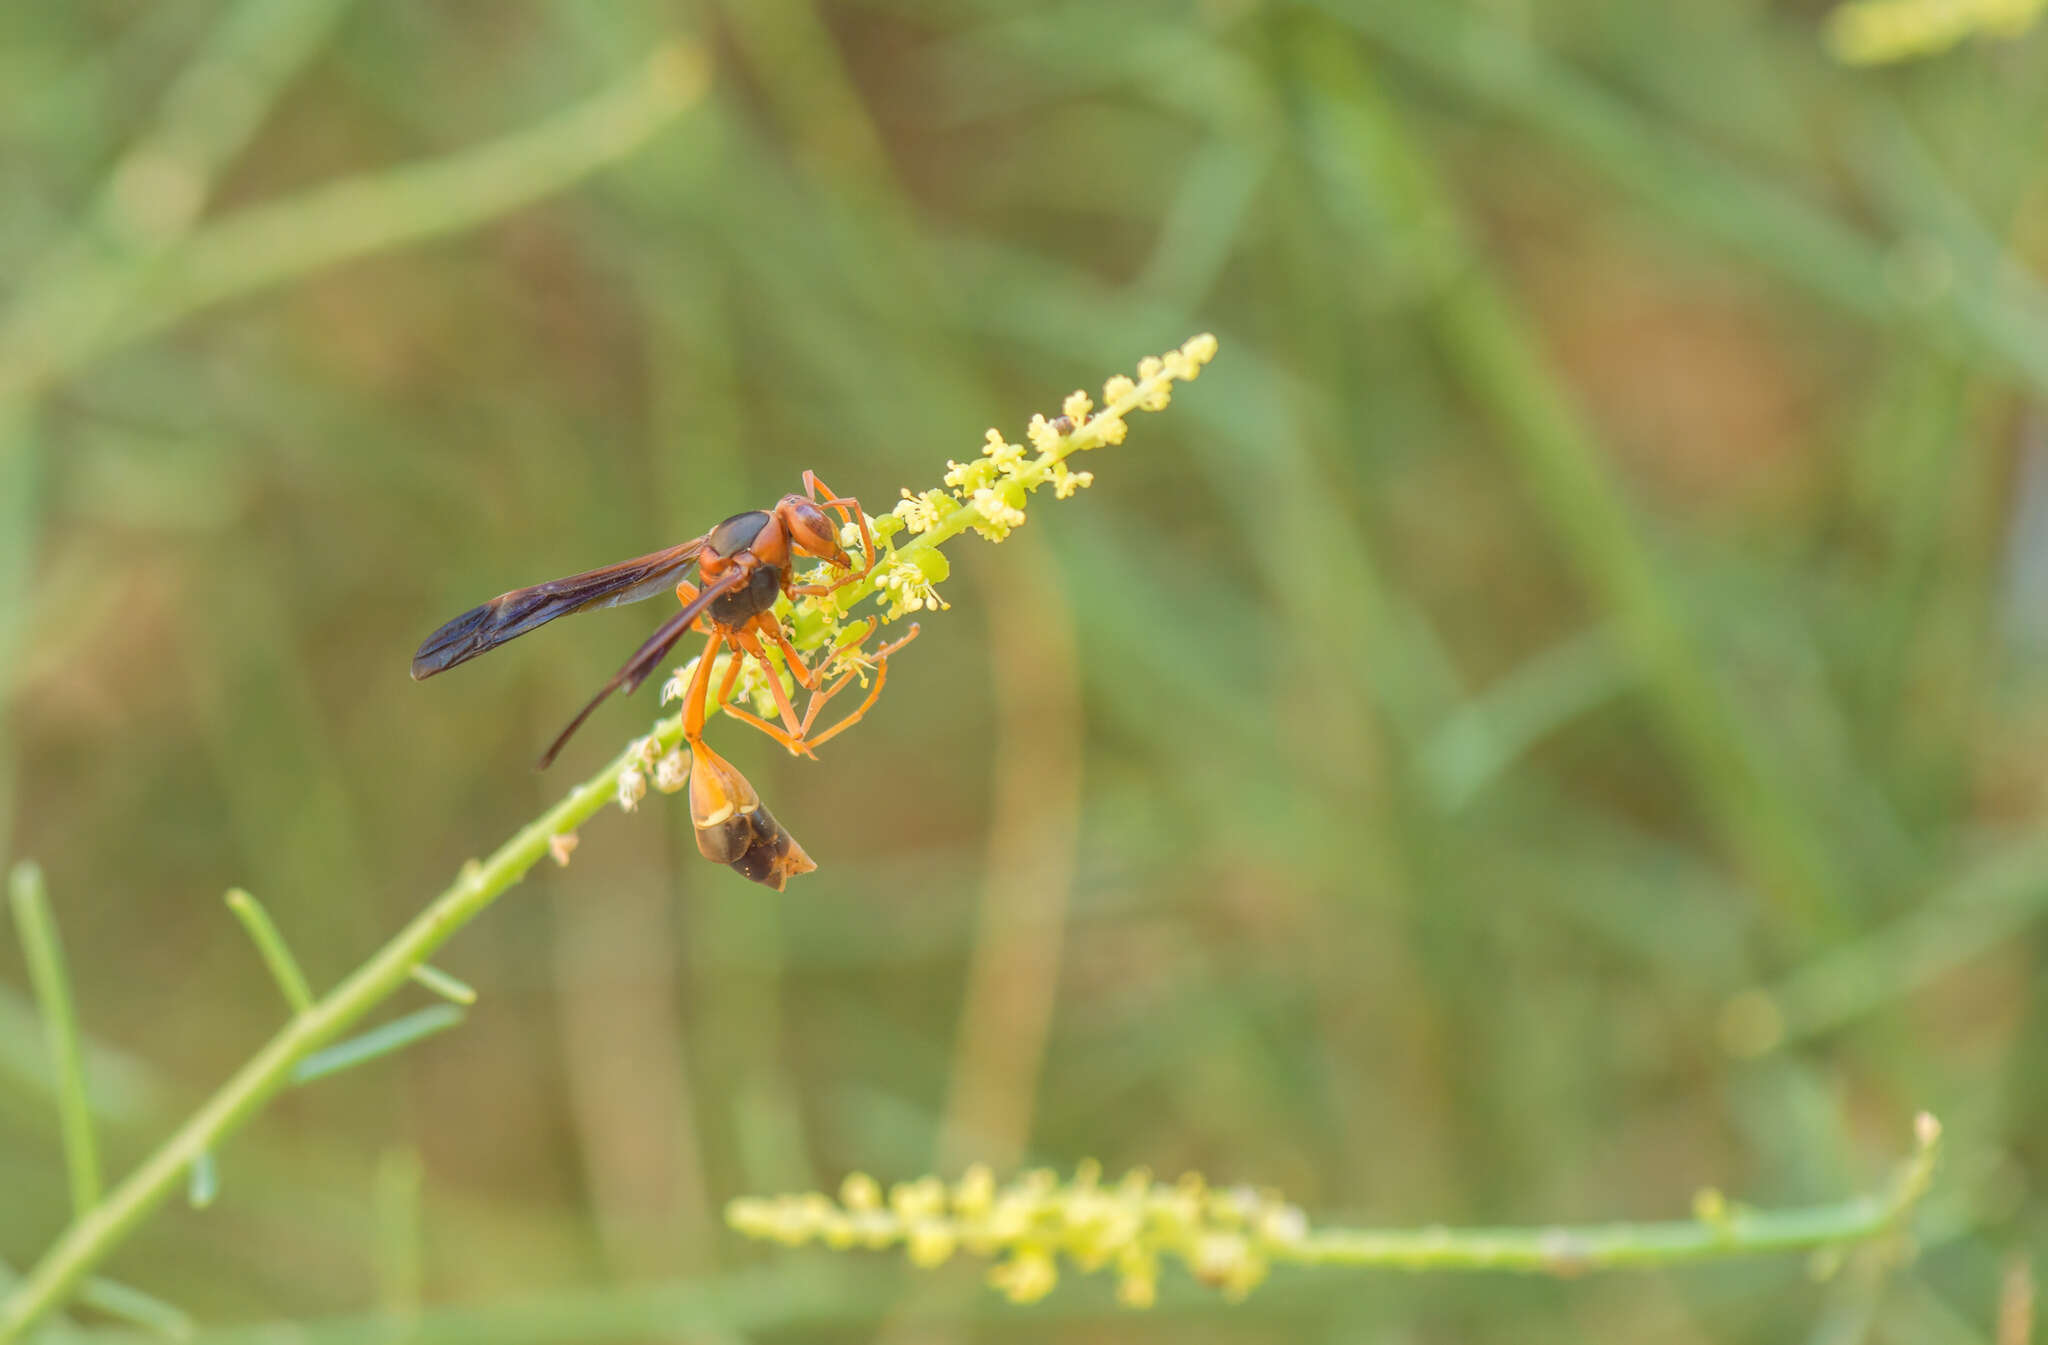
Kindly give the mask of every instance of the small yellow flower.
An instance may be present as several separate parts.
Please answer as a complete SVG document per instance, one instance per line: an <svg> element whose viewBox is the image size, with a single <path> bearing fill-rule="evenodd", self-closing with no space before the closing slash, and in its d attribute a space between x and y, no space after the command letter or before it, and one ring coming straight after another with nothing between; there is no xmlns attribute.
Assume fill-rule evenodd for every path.
<svg viewBox="0 0 2048 1345"><path fill-rule="evenodd" d="M881 1208L883 1199L880 1185L874 1178L864 1173L856 1172L848 1175L841 1184L840 1200L843 1206L850 1212L862 1212Z"/></svg>
<svg viewBox="0 0 2048 1345"><path fill-rule="evenodd" d="M656 762L654 782L656 788L664 794L678 793L688 782L691 758L679 748L669 752Z"/></svg>
<svg viewBox="0 0 2048 1345"><path fill-rule="evenodd" d="M905 615L930 608L934 610L946 610L950 606L937 592L934 579L923 566L909 558L890 561L882 576L880 587L887 600L883 622L893 622Z"/></svg>
<svg viewBox="0 0 2048 1345"><path fill-rule="evenodd" d="M974 525L977 532L992 542L1001 542L1010 532L1024 523L1026 516L1022 506L1022 491L1012 483L996 487L985 487L974 492L971 501L983 520Z"/></svg>
<svg viewBox="0 0 2048 1345"><path fill-rule="evenodd" d="M893 516L902 521L912 534L921 534L934 528L948 515L958 508L957 502L945 492L935 489L913 496L907 489L902 492L903 498L894 509Z"/></svg>
<svg viewBox="0 0 2048 1345"><path fill-rule="evenodd" d="M924 1269L935 1268L950 1259L958 1244L958 1236L949 1224L937 1219L918 1224L912 1231L906 1245L906 1254L913 1264Z"/></svg>
<svg viewBox="0 0 2048 1345"><path fill-rule="evenodd" d="M1053 463L1051 473L1056 498L1061 499L1069 498L1079 489L1092 485L1093 473L1085 471L1076 472L1067 467L1063 460Z"/></svg>
<svg viewBox="0 0 2048 1345"><path fill-rule="evenodd" d="M952 1202L955 1213L968 1218L978 1217L986 1213L992 1203L996 1188L993 1172L986 1164L974 1164L966 1170L952 1190Z"/></svg>
<svg viewBox="0 0 2048 1345"><path fill-rule="evenodd" d="M1114 375L1105 382L1103 393L1103 399L1106 408L1131 396L1136 391L1136 385L1132 379L1124 375Z"/></svg>
<svg viewBox="0 0 2048 1345"><path fill-rule="evenodd" d="M1053 1257L1042 1249L1028 1248L1016 1253L1008 1260L991 1269L987 1277L991 1286L1002 1292L1014 1304L1027 1304L1041 1300L1056 1287L1059 1276Z"/></svg>
<svg viewBox="0 0 2048 1345"><path fill-rule="evenodd" d="M1128 1248L1118 1257L1117 1268L1118 1277L1117 1296L1120 1305L1134 1309L1146 1309L1152 1307L1156 1300L1159 1263L1156 1255L1144 1247L1134 1245Z"/></svg>

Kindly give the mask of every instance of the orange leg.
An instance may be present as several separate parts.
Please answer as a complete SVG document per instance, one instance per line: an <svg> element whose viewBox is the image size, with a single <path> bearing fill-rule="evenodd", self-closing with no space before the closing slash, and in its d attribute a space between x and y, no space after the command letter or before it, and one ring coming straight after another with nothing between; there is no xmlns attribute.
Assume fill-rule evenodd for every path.
<svg viewBox="0 0 2048 1345"><path fill-rule="evenodd" d="M740 717L766 730L794 754L810 755L802 740L803 728L781 682L778 671L768 658L758 639L750 630L743 629L733 633L734 644L757 660L765 672L786 732L773 730L762 721L735 707L729 707Z"/></svg>
<svg viewBox="0 0 2048 1345"><path fill-rule="evenodd" d="M849 669L828 686L812 691L801 723L797 722L785 701L783 705L786 728L772 724L737 706L727 705L725 711L766 733L794 754L813 756L813 749L857 723L876 703L886 678L887 661L890 656L917 636L919 628L914 624L903 637L876 651L872 657L875 667L875 681L861 705L843 719L822 733L812 736L811 730L822 708L859 675L858 669ZM822 682L822 662L818 672Z"/></svg>
<svg viewBox="0 0 2048 1345"><path fill-rule="evenodd" d="M790 643L779 622L769 613L755 618L758 629L768 634L776 643L795 680L807 691L815 692L823 683L822 668L832 658L829 649L817 668L810 667ZM867 633L862 636L862 643L871 635L875 622L869 617Z"/></svg>
<svg viewBox="0 0 2048 1345"><path fill-rule="evenodd" d="M685 697L684 735L693 744L701 742L706 718L706 704L712 666L727 637L726 632L714 628Z"/></svg>
<svg viewBox="0 0 2048 1345"><path fill-rule="evenodd" d="M807 748L816 748L860 721L876 703L886 679L889 656L914 639L919 634L919 627L913 624L904 636L879 650L872 656L875 664L875 680L859 707L824 732L806 738ZM850 669L824 692L813 695L804 723L805 734L809 735L810 726L819 709L849 683L858 673Z"/></svg>
<svg viewBox="0 0 2048 1345"><path fill-rule="evenodd" d="M714 713L724 708L730 697L743 661L737 657L728 661L728 667L709 708L709 712Z"/></svg>

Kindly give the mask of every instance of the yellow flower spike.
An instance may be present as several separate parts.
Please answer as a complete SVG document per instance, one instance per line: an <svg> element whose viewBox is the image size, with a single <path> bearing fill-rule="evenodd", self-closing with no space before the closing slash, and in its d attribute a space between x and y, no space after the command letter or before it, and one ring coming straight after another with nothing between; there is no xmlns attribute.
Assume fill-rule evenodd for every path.
<svg viewBox="0 0 2048 1345"><path fill-rule="evenodd" d="M987 1281L1016 1304L1037 1301L1056 1287L1062 1257L1083 1274L1104 1269L1116 1275L1118 1302L1137 1308L1154 1304L1162 1261L1178 1259L1195 1279L1235 1303L1263 1283L1276 1262L1312 1267L1397 1267L1409 1270L1517 1272L1556 1276L1735 1256L1833 1249L1894 1236L1929 1188L1939 1155L1940 1126L1929 1116L1916 1121L1915 1147L1885 1189L1829 1205L1773 1212L1754 1210L1708 1193L1698 1200L1693 1218L1657 1223L1455 1231L1448 1228L1311 1230L1307 1216L1277 1192L1244 1186L1216 1189L1192 1172L1168 1186L1140 1168L1105 1187L1099 1165L1087 1161L1065 1184L1047 1170L1031 1171L1000 1187L985 1166L970 1168L950 1189L934 1177L899 1184L884 1198L872 1178L856 1175L843 1183L844 1208L818 1193L772 1201L740 1199L727 1206L727 1223L748 1236L797 1245L814 1236L832 1248L903 1246L912 1265L937 1266L959 1252L996 1260Z"/></svg>

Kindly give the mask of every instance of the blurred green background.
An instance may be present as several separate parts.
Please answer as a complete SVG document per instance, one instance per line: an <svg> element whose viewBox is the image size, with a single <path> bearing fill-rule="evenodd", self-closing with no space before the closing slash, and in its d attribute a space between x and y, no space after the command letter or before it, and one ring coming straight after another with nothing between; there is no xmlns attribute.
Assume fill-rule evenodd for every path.
<svg viewBox="0 0 2048 1345"><path fill-rule="evenodd" d="M1001 428L1205 329L1222 338L1217 364L1002 548L959 542L948 597L861 728L802 764L730 721L712 732L823 866L779 898L697 858L679 800L597 819L568 869L537 872L440 959L483 994L460 1030L281 1100L222 1154L218 1205L164 1210L108 1266L211 1323L344 1318L424 1298L417 1338L1991 1341L2003 1282L2048 1232L2048 841L2048 418L2048 83L2040 34L1878 71L1835 64L1814 2L987 4L896 0L402 5L310 0L150 5L97 1L0 10L0 853L44 864L71 960L111 1168L124 1170L276 1027L282 1008L220 892L244 884L267 902L319 986L333 984L445 883L654 718L652 694L606 708L547 778L534 753L660 617L655 605L582 616L424 687L404 675L420 636L487 595L666 545L820 474L878 511ZM719 1223L730 1196L1081 1158L1281 1187L1319 1222L1498 1223L1681 1216L1708 1183L1764 1205L1830 1200L1877 1181L1927 1107L1952 1139L1909 1269L1866 1256L1823 1283L1797 1258L1569 1282L1285 1272L1238 1308L1180 1282L1146 1315L1077 1278L1036 1309L1007 1308L974 1275L744 1245ZM13 941L0 956L0 1259L20 1270L68 1217L42 1043Z"/></svg>

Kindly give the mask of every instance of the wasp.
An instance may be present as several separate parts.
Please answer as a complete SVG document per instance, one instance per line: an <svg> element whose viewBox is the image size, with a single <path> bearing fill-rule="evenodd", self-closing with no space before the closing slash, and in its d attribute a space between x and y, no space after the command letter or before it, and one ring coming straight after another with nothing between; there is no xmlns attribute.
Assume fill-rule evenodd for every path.
<svg viewBox="0 0 2048 1345"><path fill-rule="evenodd" d="M684 697L683 733L691 754L690 812L700 853L780 892L789 878L817 866L766 807L746 778L702 741L708 713L722 708L803 757L860 720L872 708L886 679L888 657L916 636L918 627L870 654L859 652L877 625L872 617L856 640L830 643L814 663L807 663L791 643L773 609L779 596L827 595L870 574L878 556L865 514L853 496L839 496L806 470L803 494L787 494L771 509L736 513L697 538L648 555L500 595L448 621L421 644L410 665L415 681L446 671L563 615L640 601L673 587L682 609L655 631L568 724L540 758L538 769L547 768L594 710L614 691L634 692L693 628L708 638ZM749 658L762 667L781 722L772 722L729 702L740 671ZM871 665L875 675L863 703L828 728L815 732L820 711ZM795 570L799 555L819 560L845 573L828 583L797 584ZM862 562L857 569L840 541L834 511L861 534ZM808 700L800 716L767 650L771 645ZM719 654L732 654L714 692L711 678Z"/></svg>

